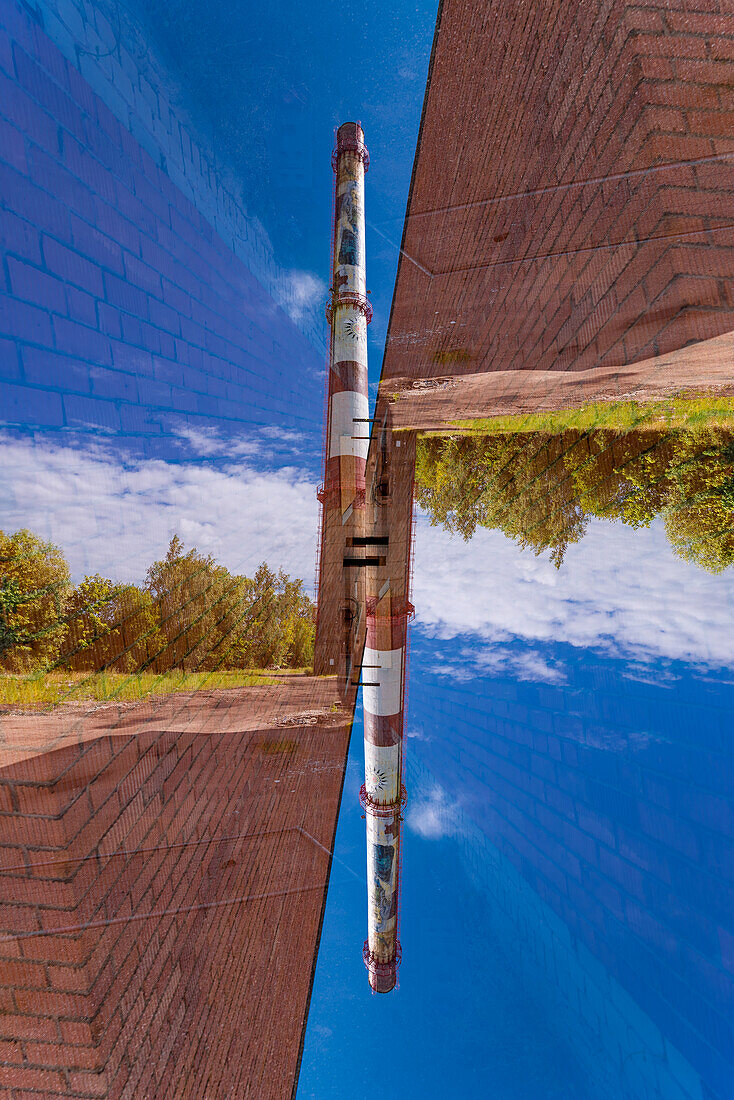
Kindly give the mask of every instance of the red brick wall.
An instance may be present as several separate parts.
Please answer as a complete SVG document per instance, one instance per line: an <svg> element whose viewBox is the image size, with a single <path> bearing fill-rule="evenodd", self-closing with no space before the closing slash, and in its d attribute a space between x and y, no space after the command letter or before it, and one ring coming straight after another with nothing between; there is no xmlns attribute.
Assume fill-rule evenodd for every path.
<svg viewBox="0 0 734 1100"><path fill-rule="evenodd" d="M288 1097L295 1083L350 727L342 712L332 712L333 682L299 679L281 686L176 699L153 708L107 709L71 721L60 716L5 718L3 730L12 747L4 751L0 786L0 1095L18 1100L31 1092L68 1097ZM310 724L291 716L313 711L318 720Z"/></svg>
<svg viewBox="0 0 734 1100"><path fill-rule="evenodd" d="M435 375L509 369L584 369L635 362L734 329L734 14L723 12L727 0L656 0L644 5L622 0L580 5L547 0L520 8L495 1L480 6L466 0L444 0L425 106L385 360L386 376Z"/></svg>

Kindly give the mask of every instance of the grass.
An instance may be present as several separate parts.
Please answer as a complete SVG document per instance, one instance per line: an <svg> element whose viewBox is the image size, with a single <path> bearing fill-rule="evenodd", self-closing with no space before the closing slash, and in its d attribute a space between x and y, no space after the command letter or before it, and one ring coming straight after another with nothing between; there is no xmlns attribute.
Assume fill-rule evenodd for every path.
<svg viewBox="0 0 734 1100"><path fill-rule="evenodd" d="M92 673L42 673L22 674L0 673L0 705L22 708L94 701L137 701L147 697L182 692L188 693L203 689L209 690L278 683L267 671L253 670L228 670L226 671L186 673L181 671L172 671L160 674L151 673L131 674L110 672Z"/></svg>
<svg viewBox="0 0 734 1100"><path fill-rule="evenodd" d="M597 429L610 429L624 431L639 429L657 430L709 428L734 428L734 398L718 396L689 398L678 396L663 401L640 403L634 401L604 402L589 404L579 408L512 416L500 416L491 418L453 421L440 431L427 433L431 435L476 434L506 434L532 432L555 434L571 429L586 431Z"/></svg>

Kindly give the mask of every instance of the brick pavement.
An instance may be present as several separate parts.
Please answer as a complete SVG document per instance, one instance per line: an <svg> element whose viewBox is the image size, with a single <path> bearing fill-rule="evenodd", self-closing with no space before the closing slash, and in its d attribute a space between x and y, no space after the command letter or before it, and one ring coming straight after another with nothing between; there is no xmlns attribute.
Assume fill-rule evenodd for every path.
<svg viewBox="0 0 734 1100"><path fill-rule="evenodd" d="M349 715L337 705L335 680L285 676L278 685L177 696L141 704L62 709L43 715L3 715L0 731L0 1095L17 1100L33 1094L54 1097L288 1097L294 1088L327 883L350 728Z"/></svg>
<svg viewBox="0 0 734 1100"><path fill-rule="evenodd" d="M664 400L674 396L709 395L719 397L734 395L734 332L698 342L665 355L617 367L596 367L581 371L537 371L514 370L484 372L429 380L393 379L385 388L399 398L391 404L394 428L441 432L454 421L496 416L519 415L582 408L590 403L634 401L639 403Z"/></svg>
<svg viewBox="0 0 734 1100"><path fill-rule="evenodd" d="M479 6L466 0L443 0L440 11L391 316L383 379L473 374L498 370L582 370L629 365L734 330L734 191L731 185L733 150L734 16L725 0L706 0L689 13L675 0L609 0L589 6L548 0L519 9L492 0Z"/></svg>

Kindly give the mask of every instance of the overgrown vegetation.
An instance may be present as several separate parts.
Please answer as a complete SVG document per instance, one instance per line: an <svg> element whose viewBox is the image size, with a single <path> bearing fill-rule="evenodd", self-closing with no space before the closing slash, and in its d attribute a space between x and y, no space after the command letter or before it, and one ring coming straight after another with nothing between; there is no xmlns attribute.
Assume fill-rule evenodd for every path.
<svg viewBox="0 0 734 1100"><path fill-rule="evenodd" d="M511 434L537 432L556 434L572 429L588 432L594 430L608 429L627 432L633 430L660 430L712 428L734 429L734 398L727 396L707 396L689 397L679 396L655 402L642 402L628 401L592 403L579 407L521 415L511 415L480 419L454 421L451 427L463 433L481 435L507 433Z"/></svg>
<svg viewBox="0 0 734 1100"><path fill-rule="evenodd" d="M632 527L647 527L657 515L661 517L675 554L717 574L734 562L734 437L729 429L710 426L693 430L584 431L572 428L558 433L539 432L424 438L419 441L416 471L416 500L428 511L431 521L470 539L477 526L498 529L537 554L546 549L559 568L569 545L581 539L591 517L620 521Z"/></svg>
<svg viewBox="0 0 734 1100"><path fill-rule="evenodd" d="M301 669L312 666L316 611L301 582L262 564L252 578L231 573L211 557L186 549L178 537L173 537L163 560L152 562L143 585L121 584L97 574L85 576L76 586L71 583L69 567L60 548L23 529L11 535L0 532L0 670L5 672L0 689L0 702L54 702L62 699L138 698L153 691L192 690L203 683L236 686L253 681L252 675L241 670L272 668Z"/></svg>
<svg viewBox="0 0 734 1100"><path fill-rule="evenodd" d="M135 701L154 695L259 685L267 685L278 682L266 674L241 670L187 673L182 671L173 671L160 674L148 673L125 674L112 672L68 674L64 673L0 674L0 705L23 708L44 705L56 705L62 702L114 701Z"/></svg>

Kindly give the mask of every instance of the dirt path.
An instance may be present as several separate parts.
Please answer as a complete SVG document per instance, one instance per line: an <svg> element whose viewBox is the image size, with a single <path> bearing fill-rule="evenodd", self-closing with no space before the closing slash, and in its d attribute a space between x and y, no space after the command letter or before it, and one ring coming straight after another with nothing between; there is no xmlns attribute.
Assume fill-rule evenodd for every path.
<svg viewBox="0 0 734 1100"><path fill-rule="evenodd" d="M719 396L734 395L734 336L734 332L699 342L675 352L618 368L599 368L583 371L503 371L461 375L429 380L390 379L383 384L383 391L399 395L392 408L394 428L428 431L441 429L455 421L579 408L592 403L634 400L641 403L661 400L682 393L711 393Z"/></svg>

